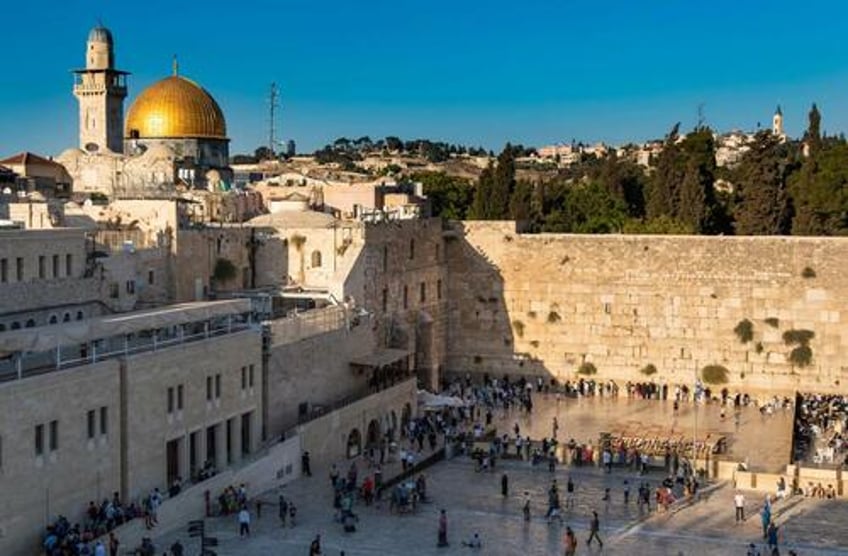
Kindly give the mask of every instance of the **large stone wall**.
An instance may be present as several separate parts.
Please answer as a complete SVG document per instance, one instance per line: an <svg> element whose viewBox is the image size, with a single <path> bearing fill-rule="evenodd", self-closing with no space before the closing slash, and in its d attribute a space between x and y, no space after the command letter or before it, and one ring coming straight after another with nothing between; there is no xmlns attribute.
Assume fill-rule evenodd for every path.
<svg viewBox="0 0 848 556"><path fill-rule="evenodd" d="M651 363L659 370L651 380L692 384L696 371L714 363L730 370L730 386L748 391L844 390L840 383L848 374L844 358L848 344L848 316L844 301L848 295L848 278L843 269L848 253L848 238L720 237L518 234L512 222L467 222L457 225L447 249L450 280L448 295L450 305L448 368L455 371L545 375L562 380L577 378L577 370L584 361L596 365L597 379L648 380L639 370ZM812 330L812 363L803 369L792 365L787 357L792 348L784 343L783 332L794 329ZM745 318L753 324L753 340L742 343L734 330Z"/></svg>

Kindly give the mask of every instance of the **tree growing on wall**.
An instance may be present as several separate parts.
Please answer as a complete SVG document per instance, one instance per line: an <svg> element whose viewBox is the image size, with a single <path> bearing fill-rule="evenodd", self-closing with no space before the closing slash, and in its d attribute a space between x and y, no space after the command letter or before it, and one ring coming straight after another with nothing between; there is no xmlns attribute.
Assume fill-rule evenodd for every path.
<svg viewBox="0 0 848 556"><path fill-rule="evenodd" d="M212 277L215 282L222 284L226 283L235 278L237 274L237 270L234 264L229 259L223 258L218 258L215 263Z"/></svg>

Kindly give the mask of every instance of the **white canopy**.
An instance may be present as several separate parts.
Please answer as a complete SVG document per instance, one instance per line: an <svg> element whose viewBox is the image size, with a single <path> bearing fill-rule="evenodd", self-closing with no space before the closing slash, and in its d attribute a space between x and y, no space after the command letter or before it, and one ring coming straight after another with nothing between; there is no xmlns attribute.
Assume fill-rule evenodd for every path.
<svg viewBox="0 0 848 556"><path fill-rule="evenodd" d="M458 397L435 394L422 390L418 390L418 403L426 409L439 409L447 407L463 407L467 404Z"/></svg>
<svg viewBox="0 0 848 556"><path fill-rule="evenodd" d="M162 328L250 312L251 308L250 299L234 299L221 301L188 303L167 306L156 309L110 315L83 320L33 328L29 328L0 333L0 355L15 352L40 352L54 349L58 346L75 345L98 339L147 330Z"/></svg>

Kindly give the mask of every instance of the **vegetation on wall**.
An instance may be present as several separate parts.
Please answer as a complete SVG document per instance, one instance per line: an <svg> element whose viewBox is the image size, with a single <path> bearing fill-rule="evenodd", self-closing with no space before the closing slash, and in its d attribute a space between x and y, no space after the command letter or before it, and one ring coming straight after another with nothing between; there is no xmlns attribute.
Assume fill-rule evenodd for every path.
<svg viewBox="0 0 848 556"><path fill-rule="evenodd" d="M789 361L795 366L801 368L809 366L812 361L813 353L811 349L808 345L801 345L792 349L788 357Z"/></svg>
<svg viewBox="0 0 848 556"><path fill-rule="evenodd" d="M595 375L597 372L597 368L593 363L589 362L583 362L578 369L577 373L581 375L588 376Z"/></svg>
<svg viewBox="0 0 848 556"><path fill-rule="evenodd" d="M815 336L813 331L805 329L792 329L784 332L782 337L784 342L787 346L799 345L803 346L808 344Z"/></svg>
<svg viewBox="0 0 848 556"><path fill-rule="evenodd" d="M711 385L718 385L727 383L729 379L729 371L726 367L719 365L707 365L701 369L701 377L704 382Z"/></svg>
<svg viewBox="0 0 848 556"><path fill-rule="evenodd" d="M297 250L301 250L304 244L306 243L307 239L304 235L295 234L291 236L290 240Z"/></svg>
<svg viewBox="0 0 848 556"><path fill-rule="evenodd" d="M237 270L234 264L229 260L225 258L218 258L214 266L212 278L216 282L221 283L225 283L235 278L237 274Z"/></svg>
<svg viewBox="0 0 848 556"><path fill-rule="evenodd" d="M808 266L802 270L801 274L802 278L807 279L811 279L816 277L816 273L814 269Z"/></svg>
<svg viewBox="0 0 848 556"><path fill-rule="evenodd" d="M644 375L649 376L653 375L657 373L657 369L655 365L652 364L648 364L646 365L640 369L640 373Z"/></svg>
<svg viewBox="0 0 848 556"><path fill-rule="evenodd" d="M779 319L775 317L769 317L765 319L764 318L764 322L773 328L778 328L779 326Z"/></svg>
<svg viewBox="0 0 848 556"><path fill-rule="evenodd" d="M547 318L548 323L555 323L561 321L561 317L558 312L554 311L550 311Z"/></svg>
<svg viewBox="0 0 848 556"><path fill-rule="evenodd" d="M512 323L514 329L516 334L519 338L523 337L525 328L523 322L519 320L514 320Z"/></svg>
<svg viewBox="0 0 848 556"><path fill-rule="evenodd" d="M734 329L734 332L741 343L745 344L749 342L753 339L754 335L753 323L747 318L742 320L738 323Z"/></svg>

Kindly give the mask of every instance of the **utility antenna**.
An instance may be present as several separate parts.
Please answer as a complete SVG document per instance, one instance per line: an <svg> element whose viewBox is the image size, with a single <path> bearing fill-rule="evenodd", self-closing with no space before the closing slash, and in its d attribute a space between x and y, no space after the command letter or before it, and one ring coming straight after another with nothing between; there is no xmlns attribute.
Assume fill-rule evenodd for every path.
<svg viewBox="0 0 848 556"><path fill-rule="evenodd" d="M272 82L270 86L269 103L269 142L268 146L271 156L275 158L275 145L276 147L275 126L276 110L278 107L278 90L275 82Z"/></svg>
<svg viewBox="0 0 848 556"><path fill-rule="evenodd" d="M698 118L697 129L699 130L704 128L704 124L705 120L704 111L705 103L698 103L697 112Z"/></svg>

